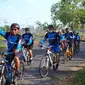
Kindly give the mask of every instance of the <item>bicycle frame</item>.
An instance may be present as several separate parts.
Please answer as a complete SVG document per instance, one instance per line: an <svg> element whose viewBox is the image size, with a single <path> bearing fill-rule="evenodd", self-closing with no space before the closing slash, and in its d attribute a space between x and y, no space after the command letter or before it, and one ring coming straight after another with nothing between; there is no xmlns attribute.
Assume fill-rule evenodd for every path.
<svg viewBox="0 0 85 85"><path fill-rule="evenodd" d="M28 60L27 59L28 57L28 53L26 48L22 48L22 52L24 59Z"/></svg>
<svg viewBox="0 0 85 85"><path fill-rule="evenodd" d="M6 63L9 62L3 58L2 63L2 69L1 67L2 71L1 69L1 75L4 75L5 70L6 72L5 76L6 74L6 76L10 83L12 83L12 78L9 77L9 75L7 75L8 72L12 72L12 67ZM1 76L0 83L2 79L2 78ZM12 75L10 76L12 77Z"/></svg>
<svg viewBox="0 0 85 85"><path fill-rule="evenodd" d="M47 55L48 55L47 59L49 59L50 64L53 65L53 60L52 59L53 53L49 50L47 50ZM51 57L51 55L52 55L52 56Z"/></svg>

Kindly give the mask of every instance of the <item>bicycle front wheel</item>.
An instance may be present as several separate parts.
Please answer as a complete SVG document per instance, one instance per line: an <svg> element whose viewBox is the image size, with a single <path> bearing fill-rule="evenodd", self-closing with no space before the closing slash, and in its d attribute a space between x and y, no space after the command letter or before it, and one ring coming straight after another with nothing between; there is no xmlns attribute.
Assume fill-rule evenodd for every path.
<svg viewBox="0 0 85 85"><path fill-rule="evenodd" d="M0 76L0 85L4 85L5 83L5 79L3 75L1 73Z"/></svg>
<svg viewBox="0 0 85 85"><path fill-rule="evenodd" d="M45 55L45 57L41 59L39 67L39 72L41 76L42 77L46 77L48 75L49 67L50 69L49 64L49 59L48 55Z"/></svg>

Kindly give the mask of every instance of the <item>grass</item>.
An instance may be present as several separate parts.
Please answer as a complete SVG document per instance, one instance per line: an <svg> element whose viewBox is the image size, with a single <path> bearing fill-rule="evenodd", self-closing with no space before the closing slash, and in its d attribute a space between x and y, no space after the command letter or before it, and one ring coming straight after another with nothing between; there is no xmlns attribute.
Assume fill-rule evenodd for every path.
<svg viewBox="0 0 85 85"><path fill-rule="evenodd" d="M63 78L65 79L60 80L60 85L85 85L85 69L79 71L75 73L74 73L69 77Z"/></svg>
<svg viewBox="0 0 85 85"><path fill-rule="evenodd" d="M5 38L1 36L0 35L0 40L5 40Z"/></svg>

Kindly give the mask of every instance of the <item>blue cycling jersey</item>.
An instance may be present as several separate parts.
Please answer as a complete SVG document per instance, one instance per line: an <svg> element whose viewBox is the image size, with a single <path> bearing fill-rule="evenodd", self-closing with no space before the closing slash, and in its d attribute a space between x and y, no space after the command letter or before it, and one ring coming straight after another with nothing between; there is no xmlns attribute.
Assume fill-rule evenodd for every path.
<svg viewBox="0 0 85 85"><path fill-rule="evenodd" d="M78 34L77 36L77 40L80 40L80 36Z"/></svg>
<svg viewBox="0 0 85 85"><path fill-rule="evenodd" d="M20 52L21 48L21 36L17 34L18 35L13 35L9 32L4 32L4 31L0 29L0 35L2 36L7 40L8 52L13 52L15 50L19 50Z"/></svg>
<svg viewBox="0 0 85 85"><path fill-rule="evenodd" d="M65 38L68 39L70 38L71 34L70 32L66 33L65 34Z"/></svg>
<svg viewBox="0 0 85 85"><path fill-rule="evenodd" d="M33 35L30 33L25 33L22 35L22 39L26 42L24 43L33 44Z"/></svg>
<svg viewBox="0 0 85 85"><path fill-rule="evenodd" d="M62 41L66 40L64 35L62 34L60 34L60 37Z"/></svg>
<svg viewBox="0 0 85 85"><path fill-rule="evenodd" d="M60 43L60 35L59 37L58 33L54 32L50 32L46 33L46 34L44 38L40 43L41 44L45 44L43 43L47 40L45 39L48 39L50 45L59 45Z"/></svg>

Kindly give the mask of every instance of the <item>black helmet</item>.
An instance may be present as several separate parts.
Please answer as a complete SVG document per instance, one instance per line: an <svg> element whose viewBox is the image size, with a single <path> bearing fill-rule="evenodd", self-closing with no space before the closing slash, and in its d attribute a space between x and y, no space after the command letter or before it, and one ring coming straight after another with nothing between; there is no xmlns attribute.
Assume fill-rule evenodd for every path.
<svg viewBox="0 0 85 85"><path fill-rule="evenodd" d="M20 29L20 28L19 24L15 23L13 23L12 25L11 23L10 29L16 28Z"/></svg>
<svg viewBox="0 0 85 85"><path fill-rule="evenodd" d="M53 28L54 29L53 25L48 25L48 28Z"/></svg>
<svg viewBox="0 0 85 85"><path fill-rule="evenodd" d="M29 28L25 28L25 31L29 31Z"/></svg>

